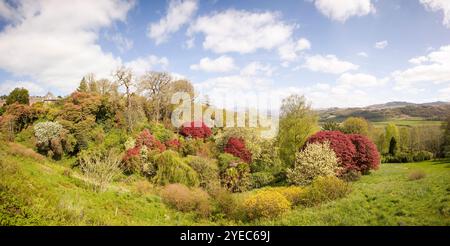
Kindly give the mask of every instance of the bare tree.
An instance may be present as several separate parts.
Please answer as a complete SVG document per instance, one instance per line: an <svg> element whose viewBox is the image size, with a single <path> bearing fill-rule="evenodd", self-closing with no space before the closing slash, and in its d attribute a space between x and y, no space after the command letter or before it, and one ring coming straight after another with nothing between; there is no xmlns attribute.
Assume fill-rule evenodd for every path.
<svg viewBox="0 0 450 246"><path fill-rule="evenodd" d="M160 120L162 114L161 112L164 106L168 103L169 99L170 85L172 82L172 77L168 73L162 72L148 72L143 75L139 81L138 87L141 92L148 97L153 105L154 109L155 117L154 117L157 122Z"/></svg>
<svg viewBox="0 0 450 246"><path fill-rule="evenodd" d="M116 83L120 86L121 86L125 87L126 101L126 111L127 129L130 133L132 131L132 127L131 110L132 107L131 102L131 88L133 85L133 75L131 69L123 66L121 66L114 72L114 76Z"/></svg>

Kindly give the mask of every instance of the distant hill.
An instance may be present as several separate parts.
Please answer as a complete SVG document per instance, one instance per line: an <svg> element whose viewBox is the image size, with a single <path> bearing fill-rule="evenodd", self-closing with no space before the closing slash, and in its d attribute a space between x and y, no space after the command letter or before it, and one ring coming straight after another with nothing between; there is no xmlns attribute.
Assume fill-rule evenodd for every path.
<svg viewBox="0 0 450 246"><path fill-rule="evenodd" d="M437 102L434 102L418 104L406 102L390 102L383 104L379 104L356 108L330 108L321 110L317 110L321 121L333 120L340 122L351 116L356 117L363 117L371 121L385 121L395 119L404 119L421 118L425 120L443 120L450 115L450 102L435 101Z"/></svg>

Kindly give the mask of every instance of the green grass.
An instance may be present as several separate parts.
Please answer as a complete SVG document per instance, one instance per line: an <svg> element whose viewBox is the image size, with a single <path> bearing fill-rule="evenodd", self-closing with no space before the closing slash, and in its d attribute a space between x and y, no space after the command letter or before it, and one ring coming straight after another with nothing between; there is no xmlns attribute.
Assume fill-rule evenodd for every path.
<svg viewBox="0 0 450 246"><path fill-rule="evenodd" d="M152 188L149 192L141 193L136 191L137 181L146 182L141 178L133 177L128 180L117 181L110 186L107 192L96 193L82 180L82 176L75 170L68 172L68 165L46 160L39 160L17 154L13 155L5 145L0 145L0 225L208 225L231 225L244 223L221 219L214 221L199 219L192 213L181 213L165 206ZM403 164L383 164L380 169L352 184L354 190L348 197L311 208L298 207L276 219L256 221L249 223L261 225L450 225L450 161L429 161L427 162ZM421 169L426 174L424 178L412 181L408 179L410 173Z"/></svg>
<svg viewBox="0 0 450 246"><path fill-rule="evenodd" d="M442 125L442 121L434 121L424 120L420 118L414 118L406 120L404 119L395 119L387 121L377 122L372 122L372 124L376 127L385 127L387 124L392 123L393 123L398 126L440 126Z"/></svg>

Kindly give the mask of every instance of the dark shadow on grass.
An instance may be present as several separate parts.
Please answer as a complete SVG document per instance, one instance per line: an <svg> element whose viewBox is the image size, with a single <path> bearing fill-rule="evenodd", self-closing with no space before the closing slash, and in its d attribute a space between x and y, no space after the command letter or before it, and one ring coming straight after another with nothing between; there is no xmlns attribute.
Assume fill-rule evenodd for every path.
<svg viewBox="0 0 450 246"><path fill-rule="evenodd" d="M444 164L446 168L450 168L450 159L438 159L431 161L433 165L440 165Z"/></svg>

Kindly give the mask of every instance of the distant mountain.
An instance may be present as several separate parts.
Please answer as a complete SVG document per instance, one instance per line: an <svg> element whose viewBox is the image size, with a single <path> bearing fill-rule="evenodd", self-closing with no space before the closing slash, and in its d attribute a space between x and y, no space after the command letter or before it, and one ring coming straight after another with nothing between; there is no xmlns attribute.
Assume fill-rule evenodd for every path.
<svg viewBox="0 0 450 246"><path fill-rule="evenodd" d="M415 103L394 101L382 104L371 105L366 107L354 108L332 108L317 110L320 116L320 120L323 121L331 120L340 122L349 117L362 117L372 121L384 121L392 119L399 119L422 118L426 120L443 120L450 115L450 102L438 101L434 102L417 104Z"/></svg>

